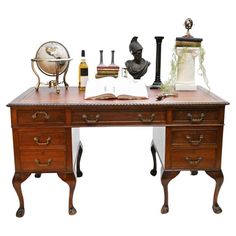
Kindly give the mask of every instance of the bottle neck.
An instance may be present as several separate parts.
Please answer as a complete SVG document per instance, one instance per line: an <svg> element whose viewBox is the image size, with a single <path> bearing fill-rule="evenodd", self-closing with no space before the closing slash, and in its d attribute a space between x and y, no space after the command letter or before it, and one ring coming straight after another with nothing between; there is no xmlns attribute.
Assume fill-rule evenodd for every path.
<svg viewBox="0 0 236 236"><path fill-rule="evenodd" d="M84 62L86 62L85 55L85 50L82 50L81 53L81 60L82 64Z"/></svg>

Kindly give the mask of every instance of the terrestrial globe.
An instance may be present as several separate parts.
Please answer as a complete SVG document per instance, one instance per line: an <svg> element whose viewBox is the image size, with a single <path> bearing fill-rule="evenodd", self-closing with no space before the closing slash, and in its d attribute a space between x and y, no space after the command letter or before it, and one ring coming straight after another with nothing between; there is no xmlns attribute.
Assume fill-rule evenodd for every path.
<svg viewBox="0 0 236 236"><path fill-rule="evenodd" d="M67 50L61 43L54 41L50 41L45 43L40 46L36 53L35 60L37 65L41 72L42 72L47 75L52 76L59 75L66 71L67 68L69 64L70 58L69 54Z"/></svg>

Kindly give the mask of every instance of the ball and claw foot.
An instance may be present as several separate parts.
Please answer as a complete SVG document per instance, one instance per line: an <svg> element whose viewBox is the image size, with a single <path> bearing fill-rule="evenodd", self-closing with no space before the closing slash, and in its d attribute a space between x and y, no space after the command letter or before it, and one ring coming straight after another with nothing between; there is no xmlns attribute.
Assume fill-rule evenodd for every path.
<svg viewBox="0 0 236 236"><path fill-rule="evenodd" d="M150 172L150 173L152 176L156 176L157 172L157 170L156 169L152 169Z"/></svg>
<svg viewBox="0 0 236 236"><path fill-rule="evenodd" d="M73 207L71 208L69 208L69 215L75 215L77 212L77 210Z"/></svg>
<svg viewBox="0 0 236 236"><path fill-rule="evenodd" d="M214 213L219 214L222 212L222 211L221 207L217 204L216 204L212 206L212 208L214 212Z"/></svg>
<svg viewBox="0 0 236 236"><path fill-rule="evenodd" d="M25 210L24 208L19 208L16 213L16 217L20 217L19 218L24 216Z"/></svg>
<svg viewBox="0 0 236 236"><path fill-rule="evenodd" d="M161 209L161 213L164 214L168 213L169 212L169 208L168 205L163 205Z"/></svg>
<svg viewBox="0 0 236 236"><path fill-rule="evenodd" d="M83 172L82 171L78 171L77 173L77 177L82 177L83 176Z"/></svg>
<svg viewBox="0 0 236 236"><path fill-rule="evenodd" d="M41 173L35 173L35 178L40 178L41 177Z"/></svg>
<svg viewBox="0 0 236 236"><path fill-rule="evenodd" d="M198 171L191 171L191 175L193 176L198 175Z"/></svg>

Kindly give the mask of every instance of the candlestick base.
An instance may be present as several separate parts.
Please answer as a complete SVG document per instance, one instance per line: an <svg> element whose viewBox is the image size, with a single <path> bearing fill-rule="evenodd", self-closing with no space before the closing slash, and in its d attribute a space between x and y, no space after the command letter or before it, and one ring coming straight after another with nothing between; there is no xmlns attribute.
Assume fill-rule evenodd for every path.
<svg viewBox="0 0 236 236"><path fill-rule="evenodd" d="M161 80L160 82L155 81L151 86L150 89L160 89L160 88L162 84Z"/></svg>

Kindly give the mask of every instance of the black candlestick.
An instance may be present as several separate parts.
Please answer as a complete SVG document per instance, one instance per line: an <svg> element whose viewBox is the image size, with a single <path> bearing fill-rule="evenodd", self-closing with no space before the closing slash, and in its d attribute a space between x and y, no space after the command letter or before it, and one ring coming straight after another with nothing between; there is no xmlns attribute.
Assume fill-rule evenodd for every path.
<svg viewBox="0 0 236 236"><path fill-rule="evenodd" d="M103 50L100 50L100 61L99 65L101 66L104 65L103 62Z"/></svg>
<svg viewBox="0 0 236 236"><path fill-rule="evenodd" d="M113 50L111 50L111 65L114 65L114 55L115 51Z"/></svg>
<svg viewBox="0 0 236 236"><path fill-rule="evenodd" d="M160 76L161 68L161 47L162 41L164 37L162 36L157 36L155 37L156 41L156 69L155 80L152 86L151 85L151 89L156 89L160 88L161 84L162 84Z"/></svg>

